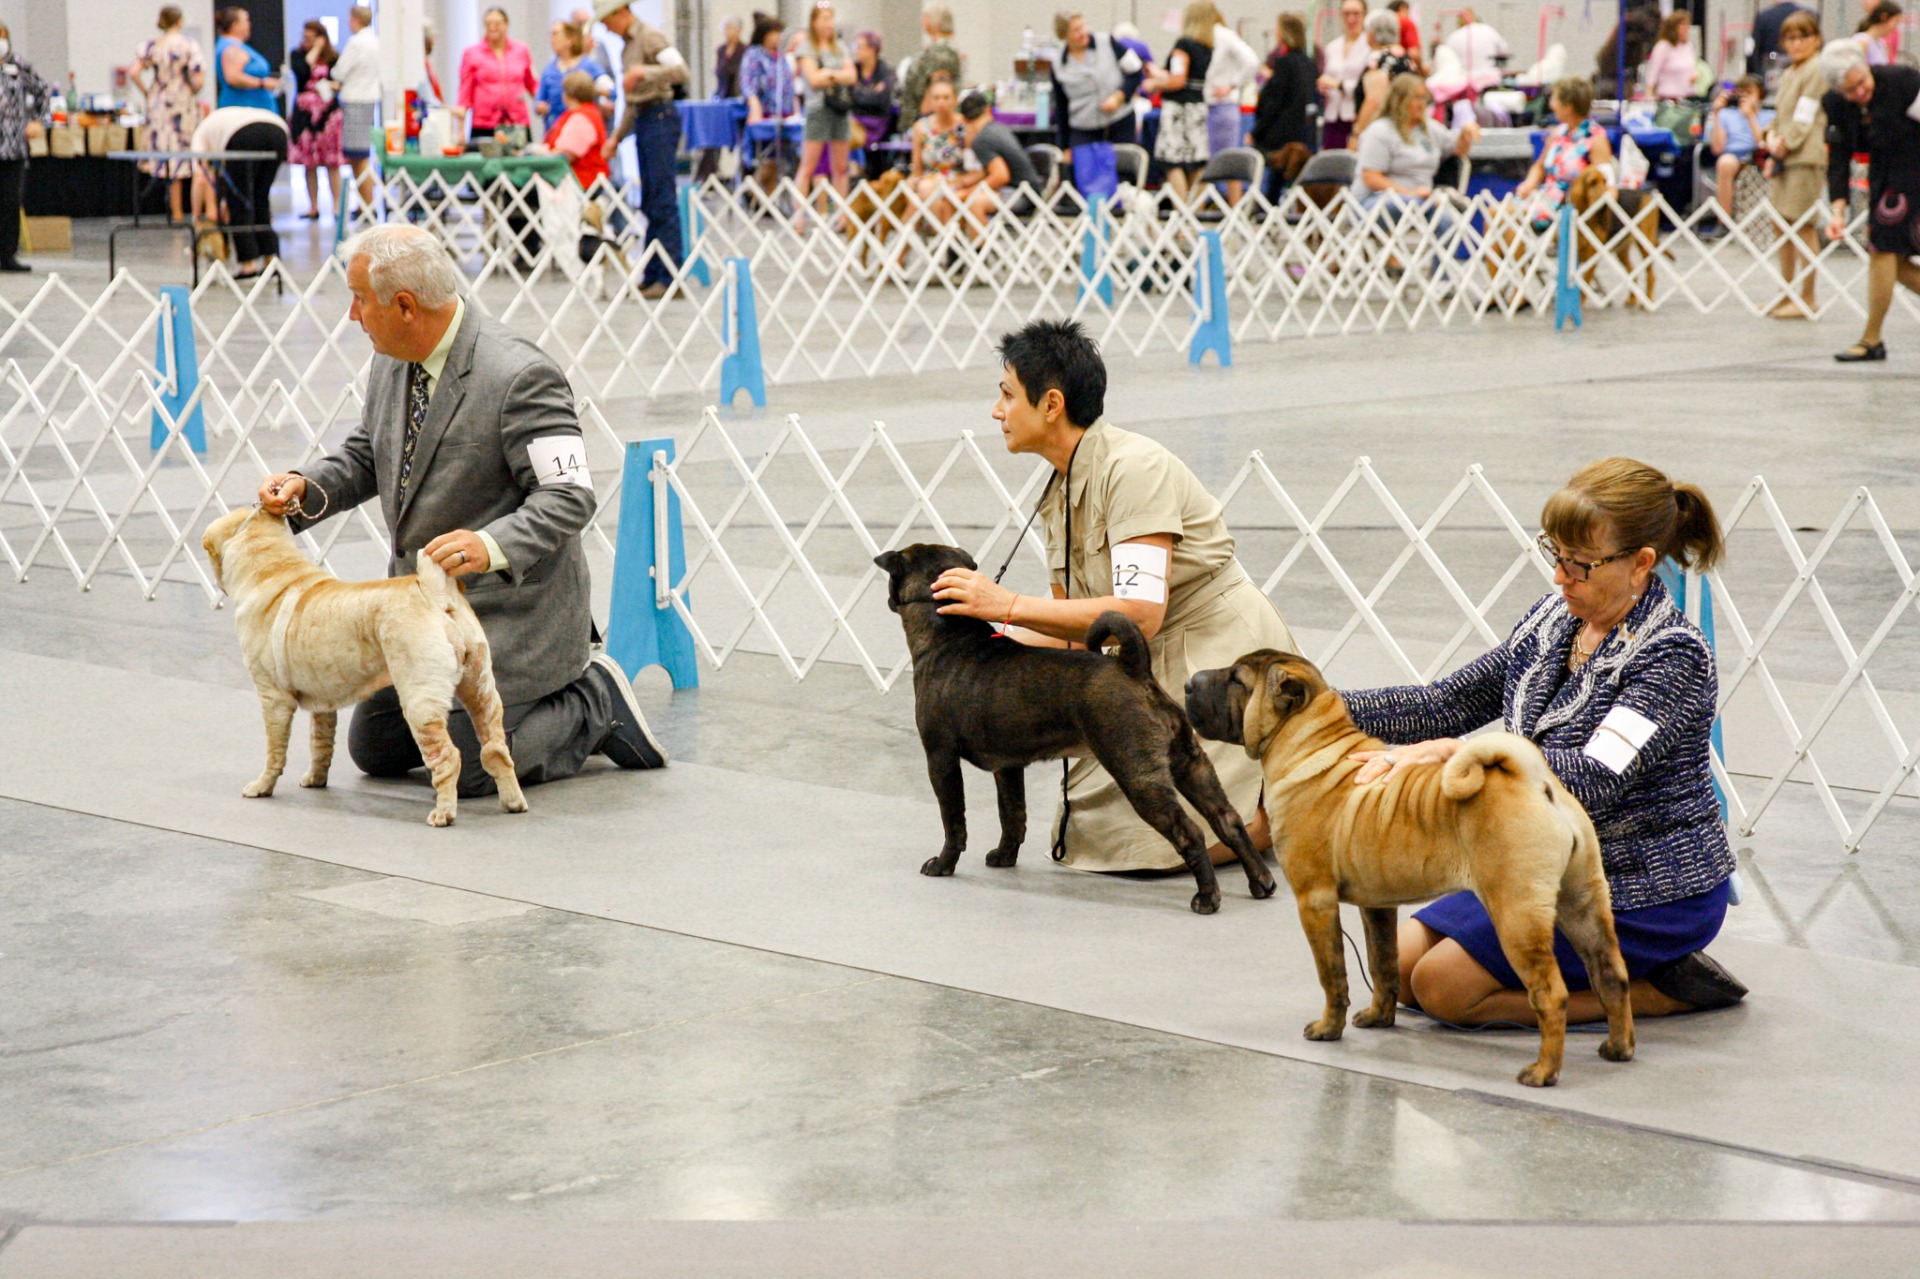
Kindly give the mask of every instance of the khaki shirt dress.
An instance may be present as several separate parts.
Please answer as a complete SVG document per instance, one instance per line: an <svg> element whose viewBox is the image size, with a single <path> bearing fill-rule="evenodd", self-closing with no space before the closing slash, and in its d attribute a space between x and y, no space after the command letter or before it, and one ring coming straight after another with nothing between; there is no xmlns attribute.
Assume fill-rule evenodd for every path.
<svg viewBox="0 0 1920 1279"><path fill-rule="evenodd" d="M1085 433L1072 459L1070 489L1054 483L1040 508L1053 585L1066 588L1069 599L1112 595L1111 547L1158 533L1172 535L1168 605L1163 625L1150 642L1155 679L1184 708L1184 683L1198 670L1227 666L1255 648L1299 650L1276 608L1240 566L1219 504L1184 464L1153 439L1109 425L1102 419ZM1087 755L1071 761L1063 864L1089 871L1168 870L1185 868L1174 846L1140 818L1098 761ZM1230 800L1246 821L1258 810L1263 770L1239 745L1202 740ZM1197 812L1181 801L1210 846L1218 840ZM1062 816L1057 810L1052 827L1054 847L1059 845ZM1067 505L1071 501L1073 545L1067 539Z"/></svg>

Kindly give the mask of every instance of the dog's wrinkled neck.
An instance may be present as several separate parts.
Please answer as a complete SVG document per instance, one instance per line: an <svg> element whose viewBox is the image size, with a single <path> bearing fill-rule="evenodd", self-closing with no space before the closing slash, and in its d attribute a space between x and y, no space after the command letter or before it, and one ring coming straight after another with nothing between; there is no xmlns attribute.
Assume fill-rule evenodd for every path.
<svg viewBox="0 0 1920 1279"><path fill-rule="evenodd" d="M895 601L895 608L905 630L910 654L919 655L940 642L961 639L975 639L993 634L991 625L976 618L938 613L937 607L945 602L929 596L905 598Z"/></svg>

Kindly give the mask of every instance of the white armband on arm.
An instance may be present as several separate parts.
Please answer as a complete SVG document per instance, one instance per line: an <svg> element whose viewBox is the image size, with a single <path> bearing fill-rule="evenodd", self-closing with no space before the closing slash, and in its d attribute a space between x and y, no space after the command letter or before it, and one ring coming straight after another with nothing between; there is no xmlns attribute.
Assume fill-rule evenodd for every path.
<svg viewBox="0 0 1920 1279"><path fill-rule="evenodd" d="M1136 74L1142 70L1144 64L1135 50L1128 48L1122 57L1118 60L1118 64L1123 73L1129 75Z"/></svg>
<svg viewBox="0 0 1920 1279"><path fill-rule="evenodd" d="M1625 706L1615 706L1608 712L1583 749L1583 754L1606 767L1617 775L1623 774L1660 727L1656 722Z"/></svg>
<svg viewBox="0 0 1920 1279"><path fill-rule="evenodd" d="M672 69L680 69L686 67L685 59L674 46L670 45L660 51L656 59L658 65Z"/></svg>
<svg viewBox="0 0 1920 1279"><path fill-rule="evenodd" d="M1126 542L1115 546L1112 551L1113 595L1120 599L1134 599L1163 605L1169 596L1167 579L1170 560L1170 550L1150 543Z"/></svg>
<svg viewBox="0 0 1920 1279"><path fill-rule="evenodd" d="M562 434L532 439L527 446L527 458L539 486L570 484L592 490L592 481L585 455L584 439L580 436Z"/></svg>

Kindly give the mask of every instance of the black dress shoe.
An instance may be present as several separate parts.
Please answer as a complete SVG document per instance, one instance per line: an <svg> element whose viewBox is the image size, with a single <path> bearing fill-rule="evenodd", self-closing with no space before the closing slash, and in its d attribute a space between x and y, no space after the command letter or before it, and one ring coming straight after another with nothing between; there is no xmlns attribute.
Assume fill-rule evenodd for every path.
<svg viewBox="0 0 1920 1279"><path fill-rule="evenodd" d="M1719 1009L1738 1003L1748 992L1748 988L1702 951L1697 951L1648 971L1645 978L1661 993L1699 1010Z"/></svg>
<svg viewBox="0 0 1920 1279"><path fill-rule="evenodd" d="M604 754L622 769L648 769L664 767L669 761L665 749L651 733L625 673L613 659L603 652L591 656L585 675L605 691L612 709L613 722L596 753Z"/></svg>
<svg viewBox="0 0 1920 1279"><path fill-rule="evenodd" d="M1885 361L1887 352L1884 343L1868 344L1857 342L1843 352L1835 354L1834 359L1838 362L1858 362Z"/></svg>
<svg viewBox="0 0 1920 1279"><path fill-rule="evenodd" d="M15 258L10 258L0 262L0 272L13 273L27 273L33 269L27 264Z"/></svg>

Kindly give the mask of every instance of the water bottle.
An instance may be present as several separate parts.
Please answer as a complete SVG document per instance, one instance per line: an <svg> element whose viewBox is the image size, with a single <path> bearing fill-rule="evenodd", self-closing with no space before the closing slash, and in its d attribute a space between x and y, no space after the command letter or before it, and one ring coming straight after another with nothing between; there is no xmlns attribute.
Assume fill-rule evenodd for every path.
<svg viewBox="0 0 1920 1279"><path fill-rule="evenodd" d="M1023 29L1021 52L1022 61L1031 60L1035 46L1035 37L1033 28L1029 26Z"/></svg>

